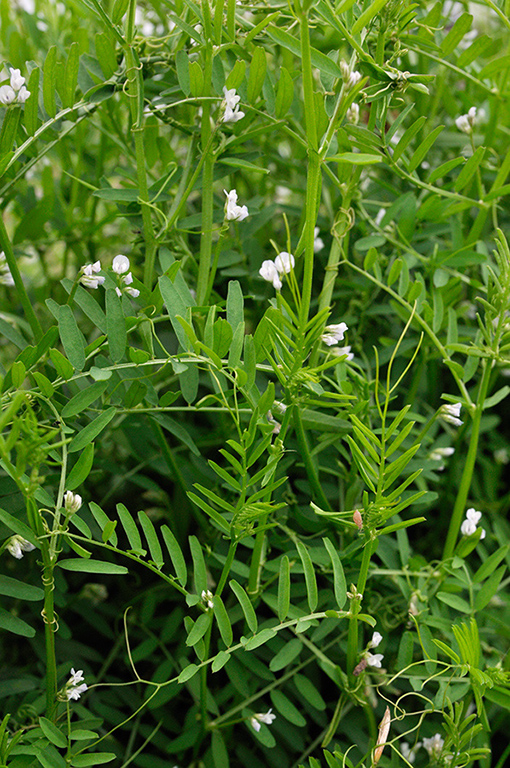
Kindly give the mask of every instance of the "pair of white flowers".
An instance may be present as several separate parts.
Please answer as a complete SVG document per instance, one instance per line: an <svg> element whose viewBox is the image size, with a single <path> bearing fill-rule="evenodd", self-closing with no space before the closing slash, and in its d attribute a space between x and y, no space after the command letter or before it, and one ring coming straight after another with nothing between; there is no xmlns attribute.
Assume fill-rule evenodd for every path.
<svg viewBox="0 0 510 768"><path fill-rule="evenodd" d="M10 77L10 83L8 86L7 84L0 86L0 103L6 106L8 106L13 103L24 104L30 95L30 94L25 85L25 78L21 76L20 70L9 67Z"/></svg>
<svg viewBox="0 0 510 768"><path fill-rule="evenodd" d="M6 548L13 557L17 559L21 559L24 555L24 553L34 550L35 546L30 542L21 536L19 535L13 535L10 539L6 546Z"/></svg>
<svg viewBox="0 0 510 768"><path fill-rule="evenodd" d="M410 763L414 763L417 751L422 747L427 751L430 757L436 759L440 757L445 742L437 732L435 735L429 738L424 738L422 743L419 741L411 748L407 742L402 742L400 745L400 750L404 758Z"/></svg>
<svg viewBox="0 0 510 768"><path fill-rule="evenodd" d="M272 713L272 709L269 709L267 713L258 713L254 715L250 718L250 722L255 731L259 732L261 728L261 724L271 725L274 719L276 719L276 715Z"/></svg>
<svg viewBox="0 0 510 768"><path fill-rule="evenodd" d="M130 264L129 260L125 255L119 254L114 259L112 265L112 271L121 277L121 287L116 286L115 290L119 297L125 292L134 298L139 297L140 290L129 287L133 281L133 277L130 271ZM105 282L105 276L99 274L102 268L99 260L94 263L86 265L81 269L80 283L86 287L96 289Z"/></svg>
<svg viewBox="0 0 510 768"><path fill-rule="evenodd" d="M368 665L377 668L381 668L382 664L381 663L384 657L383 654L374 654L370 653L370 649L374 649L379 646L383 638L381 634L377 631L375 631L372 636L372 638L368 644L367 648L367 652L365 653L365 657Z"/></svg>
<svg viewBox="0 0 510 768"><path fill-rule="evenodd" d="M234 123L242 119L245 115L245 113L239 109L240 96L236 94L236 89L228 89L223 86L224 100L224 113L222 118L222 122L227 123L231 122Z"/></svg>
<svg viewBox="0 0 510 768"><path fill-rule="evenodd" d="M358 83L362 77L361 73L358 71L350 69L352 68L343 60L341 60L339 65L341 70L343 82L349 89L354 87Z"/></svg>
<svg viewBox="0 0 510 768"><path fill-rule="evenodd" d="M461 426L464 422L459 418L461 409L461 403L456 403L454 404L446 404L441 406L439 410L439 416L446 422L454 426Z"/></svg>
<svg viewBox="0 0 510 768"><path fill-rule="evenodd" d="M65 511L69 514L73 514L81 508L82 504L82 498L79 494L75 494L71 491L66 491L63 498Z"/></svg>
<svg viewBox="0 0 510 768"><path fill-rule="evenodd" d="M333 324L326 326L325 331L320 338L328 347L332 347L331 353L337 356L345 356L346 361L350 361L354 358L354 354L351 351L351 346L346 346L342 347L338 346L338 342L344 340L344 335L348 328L347 324L343 322L337 324Z"/></svg>
<svg viewBox="0 0 510 768"><path fill-rule="evenodd" d="M478 511L473 508L469 508L466 513L466 518L463 522L461 526L461 531L462 535L469 536L473 535L477 530L477 526L482 516L482 512ZM480 539L485 538L486 532L482 527L481 532Z"/></svg>
<svg viewBox="0 0 510 768"><path fill-rule="evenodd" d="M224 192L227 198L225 205L225 218L228 220L243 221L250 214L246 205L240 206L237 204L238 196L236 189L228 191L224 190Z"/></svg>
<svg viewBox="0 0 510 768"><path fill-rule="evenodd" d="M83 670L76 671L71 667L71 676L66 685L63 692L65 697L68 701L79 699L82 693L86 691L88 687L86 683L83 682L84 679Z"/></svg>
<svg viewBox="0 0 510 768"><path fill-rule="evenodd" d="M295 260L293 255L286 252L280 252L274 261L270 260L264 260L259 271L260 276L265 280L272 283L274 288L279 291L283 287L282 278L284 274L289 274L295 265Z"/></svg>
<svg viewBox="0 0 510 768"><path fill-rule="evenodd" d="M455 123L457 128L461 131L467 134L472 134L474 125L475 125L477 112L477 108L473 106L469 109L468 113L460 116L456 118Z"/></svg>

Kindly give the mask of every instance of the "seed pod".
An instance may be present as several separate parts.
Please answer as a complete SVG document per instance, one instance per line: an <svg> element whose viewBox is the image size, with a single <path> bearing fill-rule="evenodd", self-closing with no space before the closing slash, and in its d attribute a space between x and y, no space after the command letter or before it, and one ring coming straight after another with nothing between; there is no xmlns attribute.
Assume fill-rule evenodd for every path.
<svg viewBox="0 0 510 768"><path fill-rule="evenodd" d="M355 510L353 516L353 520L357 527L358 527L359 531L361 531L363 527L363 522L361 514L359 510Z"/></svg>
<svg viewBox="0 0 510 768"><path fill-rule="evenodd" d="M352 673L354 677L355 676L359 676L364 669L366 668L367 664L368 663L366 658L363 658L354 669Z"/></svg>

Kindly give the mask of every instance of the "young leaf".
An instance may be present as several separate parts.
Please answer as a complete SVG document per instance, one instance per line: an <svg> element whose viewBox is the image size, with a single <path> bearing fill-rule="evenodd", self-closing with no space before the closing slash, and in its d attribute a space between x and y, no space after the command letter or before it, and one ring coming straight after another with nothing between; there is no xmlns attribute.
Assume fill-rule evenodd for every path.
<svg viewBox="0 0 510 768"><path fill-rule="evenodd" d="M211 624L212 618L212 612L207 612L201 614L195 622L186 640L186 645L193 646L201 640L208 630Z"/></svg>
<svg viewBox="0 0 510 768"><path fill-rule="evenodd" d="M85 344L83 336L79 329L70 305L64 305L59 307L58 323L60 336L67 357L74 368L80 371L84 368L86 359L85 352Z"/></svg>
<svg viewBox="0 0 510 768"><path fill-rule="evenodd" d="M61 95L63 107L67 108L72 107L75 102L75 96L78 78L79 60L79 46L77 42L73 42L70 46L65 68L64 75L63 87Z"/></svg>
<svg viewBox="0 0 510 768"><path fill-rule="evenodd" d="M277 119L283 118L291 107L294 95L294 82L288 70L283 65L280 69L280 74L276 96L275 109L275 115Z"/></svg>
<svg viewBox="0 0 510 768"><path fill-rule="evenodd" d="M183 587L185 587L187 579L187 568L183 553L173 533L167 525L163 525L161 529L164 541L168 551L178 580Z"/></svg>
<svg viewBox="0 0 510 768"><path fill-rule="evenodd" d="M86 426L74 437L69 446L68 451L71 453L81 450L92 441L103 431L113 418L116 412L116 408L112 407L102 413Z"/></svg>
<svg viewBox="0 0 510 768"><path fill-rule="evenodd" d="M103 533L108 525L109 530L112 522L101 508L101 507L94 502L90 501L89 506L90 510L93 516ZM115 533L113 529L109 538L103 539L105 542L110 541L115 548L118 543L117 535Z"/></svg>
<svg viewBox="0 0 510 768"><path fill-rule="evenodd" d="M162 568L164 564L164 560L160 543L153 523L144 511L138 511L138 518L143 530L149 549L152 560L158 569Z"/></svg>
<svg viewBox="0 0 510 768"><path fill-rule="evenodd" d="M124 355L126 346L126 325L120 297L116 293L114 289L108 289L106 292L106 313L107 333L110 356L113 362L120 362Z"/></svg>
<svg viewBox="0 0 510 768"><path fill-rule="evenodd" d="M235 580L230 580L229 585L236 596L240 604L247 624L250 630L254 633L256 633L258 625L256 614L251 601L242 586Z"/></svg>
<svg viewBox="0 0 510 768"><path fill-rule="evenodd" d="M330 557L333 569L333 578L335 599L340 610L343 608L347 599L347 589L345 577L342 564L339 556L334 545L329 538L325 537L324 536L323 541Z"/></svg>
<svg viewBox="0 0 510 768"><path fill-rule="evenodd" d="M55 94L56 78L56 69L57 47L53 45L48 49L43 68L43 101L45 109L50 118L54 118L56 114L56 98Z"/></svg>
<svg viewBox="0 0 510 768"><path fill-rule="evenodd" d="M233 639L233 635L232 628L229 617L222 600L219 595L215 595L213 599L214 613L223 642L227 648L232 645Z"/></svg>
<svg viewBox="0 0 510 768"><path fill-rule="evenodd" d="M70 418L79 414L84 410L102 395L108 385L108 381L104 381L100 382L97 382L89 386L87 386L72 397L62 410L61 415L63 419Z"/></svg>
<svg viewBox="0 0 510 768"><path fill-rule="evenodd" d="M315 612L318 602L318 594L316 578L314 568L308 550L300 540L296 540L296 545L303 567L307 592L308 605L311 613Z"/></svg>
<svg viewBox="0 0 510 768"><path fill-rule="evenodd" d="M194 569L194 574L195 590L199 595L203 591L207 590L207 576L205 562L201 545L196 536L190 536L189 541L190 549L192 557Z"/></svg>
<svg viewBox="0 0 510 768"><path fill-rule="evenodd" d="M92 468L94 453L94 443L92 442L86 446L67 476L66 481L66 489L72 491L79 487L87 478Z"/></svg>
<svg viewBox="0 0 510 768"><path fill-rule="evenodd" d="M278 617L281 623L284 621L288 614L290 605L290 565L288 555L283 555L280 564L278 591Z"/></svg>
<svg viewBox="0 0 510 768"><path fill-rule="evenodd" d="M250 65L247 90L247 98L249 103L254 104L262 89L266 73L267 63L265 50L261 47L255 47Z"/></svg>

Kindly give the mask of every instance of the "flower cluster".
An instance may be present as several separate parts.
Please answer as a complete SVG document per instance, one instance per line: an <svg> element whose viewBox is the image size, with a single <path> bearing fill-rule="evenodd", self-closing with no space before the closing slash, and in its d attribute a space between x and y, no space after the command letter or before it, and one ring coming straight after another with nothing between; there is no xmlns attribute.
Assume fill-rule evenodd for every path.
<svg viewBox="0 0 510 768"><path fill-rule="evenodd" d="M224 100L224 112L222 122L226 123L230 122L234 123L240 120L245 116L244 112L240 111L239 106L240 96L236 94L236 89L228 89L223 86Z"/></svg>
<svg viewBox="0 0 510 768"><path fill-rule="evenodd" d="M115 289L118 296L120 297L124 291L134 298L138 297L140 292L139 290L129 287L134 280L132 274L129 270L130 266L129 259L124 255L120 254L115 257L112 264L112 271L118 275L124 275L122 278L122 283L128 287L122 288L117 286Z"/></svg>
<svg viewBox="0 0 510 768"><path fill-rule="evenodd" d="M455 123L458 129L463 132L470 135L473 131L473 127L475 123L476 119L477 107L471 107L467 114L460 116L456 118Z"/></svg>
<svg viewBox="0 0 510 768"><path fill-rule="evenodd" d="M3 284L7 286L14 286L15 283L6 260L3 250L0 254L0 284Z"/></svg>
<svg viewBox="0 0 510 768"><path fill-rule="evenodd" d="M100 261L97 261L93 264L88 264L81 268L81 276L79 280L82 285L88 288L96 289L105 282L105 277L98 274L101 270L101 266Z"/></svg>
<svg viewBox="0 0 510 768"><path fill-rule="evenodd" d="M66 511L69 515L73 514L81 508L82 504L82 498L79 494L75 494L71 491L66 491L63 498L64 502L64 507Z"/></svg>
<svg viewBox="0 0 510 768"><path fill-rule="evenodd" d="M456 450L452 447L438 447L431 451L428 456L430 460L439 462L437 469L438 471L442 471L445 465L443 459L452 455Z"/></svg>
<svg viewBox="0 0 510 768"><path fill-rule="evenodd" d="M263 261L259 273L264 280L271 282L276 290L281 290L283 284L281 279L284 274L289 274L295 265L295 260L293 255L286 252L281 252L275 259L274 261L268 260Z"/></svg>
<svg viewBox="0 0 510 768"><path fill-rule="evenodd" d="M25 552L33 551L36 547L30 542L21 536L19 535L13 535L10 539L6 546L6 548L12 556L17 559L21 559Z"/></svg>
<svg viewBox="0 0 510 768"><path fill-rule="evenodd" d="M351 70L350 66L344 60L340 60L340 68L342 73L342 77L343 81L347 88L352 88L358 83L362 76L360 72Z"/></svg>
<svg viewBox="0 0 510 768"><path fill-rule="evenodd" d="M65 697L68 701L79 699L82 693L86 691L88 687L87 684L83 682L84 678L83 671L81 670L76 671L71 667L71 676L66 685L63 692Z"/></svg>
<svg viewBox="0 0 510 768"><path fill-rule="evenodd" d="M403 756L409 763L413 763L416 758L416 753L421 746L422 746L421 742L417 742L414 747L411 748L409 744L405 741L400 743L400 750Z"/></svg>
<svg viewBox="0 0 510 768"><path fill-rule="evenodd" d="M314 246L313 244L314 253L318 252L324 248L324 242L320 236L320 228L315 226L314 231Z"/></svg>
<svg viewBox="0 0 510 768"><path fill-rule="evenodd" d="M240 206L237 203L238 196L237 191L234 189L229 192L223 190L227 198L225 205L225 217L227 220L242 221L250 214L246 205Z"/></svg>
<svg viewBox="0 0 510 768"><path fill-rule="evenodd" d="M383 658L383 654L372 654L368 651L371 649L375 649L381 642L383 638L381 634L378 631L374 632L370 641L367 646L367 651L365 655L366 660L368 665L377 668L381 668L381 663Z"/></svg>
<svg viewBox="0 0 510 768"><path fill-rule="evenodd" d="M359 122L359 105L356 103L352 103L347 110L346 114L346 118L349 123L355 125Z"/></svg>
<svg viewBox="0 0 510 768"><path fill-rule="evenodd" d="M440 735L441 734L436 733L433 737L423 739L423 746L428 753L430 757L438 758L440 755L444 745L444 741Z"/></svg>
<svg viewBox="0 0 510 768"><path fill-rule="evenodd" d="M469 536L473 535L477 530L477 525L480 520L482 516L481 512L476 510L473 508L469 508L466 513L466 518L463 522L461 526L461 531L462 535ZM482 532L479 539L485 538L486 532L482 527Z"/></svg>
<svg viewBox="0 0 510 768"><path fill-rule="evenodd" d="M439 412L440 417L445 421L450 424L454 426L461 426L463 423L463 421L459 419L461 407L461 403L457 403L453 404L446 404L440 407Z"/></svg>
<svg viewBox="0 0 510 768"><path fill-rule="evenodd" d="M30 95L30 94L25 85L25 78L21 76L20 70L18 69L9 68L10 76L10 84L1 86L0 89L0 103L7 106L13 103L24 104Z"/></svg>
<svg viewBox="0 0 510 768"><path fill-rule="evenodd" d="M202 601L204 602L208 609L213 609L214 607L214 603L213 601L214 597L211 591L209 590L202 590L201 597Z"/></svg>
<svg viewBox="0 0 510 768"><path fill-rule="evenodd" d="M276 717L276 715L272 714L272 709L269 709L267 713L258 713L254 715L250 718L250 722L255 731L259 732L261 728L261 724L271 725L273 721Z"/></svg>
<svg viewBox="0 0 510 768"><path fill-rule="evenodd" d="M325 333L322 334L321 339L327 346L337 345L340 340L341 342L344 338L344 334L348 329L347 323L342 322L338 324L333 324L326 326Z"/></svg>

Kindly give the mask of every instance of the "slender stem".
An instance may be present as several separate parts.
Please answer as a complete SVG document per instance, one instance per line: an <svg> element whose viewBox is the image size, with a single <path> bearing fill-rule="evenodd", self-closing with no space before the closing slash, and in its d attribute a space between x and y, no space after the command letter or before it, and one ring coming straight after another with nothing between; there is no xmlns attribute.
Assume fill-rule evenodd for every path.
<svg viewBox="0 0 510 768"><path fill-rule="evenodd" d="M55 644L56 619L54 609L54 582L53 571L55 563L51 561L48 550L43 544L42 552L43 556L43 575L44 599L43 618L45 626L46 675L46 717L53 720L56 709L57 679Z"/></svg>
<svg viewBox="0 0 510 768"><path fill-rule="evenodd" d="M315 114L315 104L308 19L306 15L302 15L300 19L301 56L302 60L304 105L308 160L304 238L304 265L302 289L302 297L300 309L300 323L303 328L308 320L312 290L314 259L314 229L316 221L321 179L320 162Z"/></svg>
<svg viewBox="0 0 510 768"><path fill-rule="evenodd" d="M471 483L477 455L481 419L489 385L492 361L486 359L479 389L477 401L473 416L470 441L458 492L451 518L443 554L443 560L452 556L459 531Z"/></svg>
<svg viewBox="0 0 510 768"><path fill-rule="evenodd" d="M347 657L347 673L351 681L353 681L353 671L356 665L358 653L358 616L360 609L361 598L355 598L351 602L351 616L349 620ZM371 556L375 550L375 541L368 541L364 546L362 561L356 590L357 594L362 596L365 590Z"/></svg>
<svg viewBox="0 0 510 768"><path fill-rule="evenodd" d="M308 479L319 503L325 510L331 511L332 509L319 481L317 471L310 453L308 442L300 413L298 407L294 407L293 419L297 437L300 448L301 457L304 463Z"/></svg>
<svg viewBox="0 0 510 768"><path fill-rule="evenodd" d="M11 274L27 320L29 323L36 341L40 341L43 335L42 329L33 309L24 285L21 276L17 263L3 220L2 216L0 216L0 249L4 252L5 258Z"/></svg>

